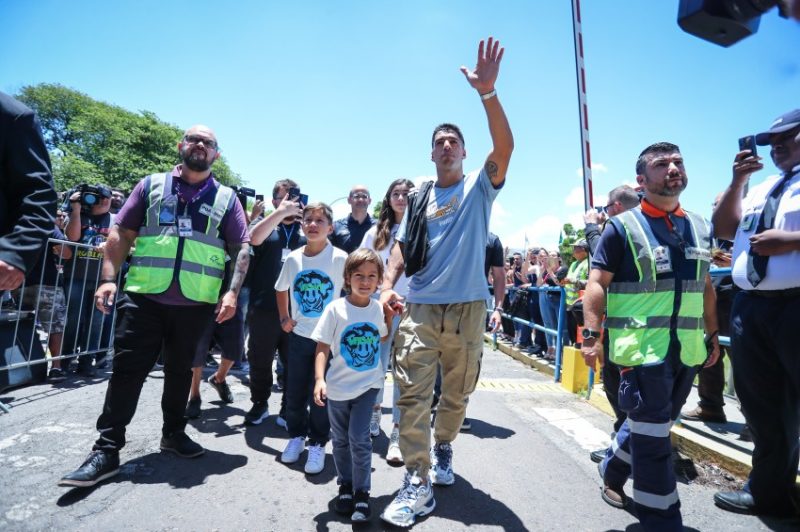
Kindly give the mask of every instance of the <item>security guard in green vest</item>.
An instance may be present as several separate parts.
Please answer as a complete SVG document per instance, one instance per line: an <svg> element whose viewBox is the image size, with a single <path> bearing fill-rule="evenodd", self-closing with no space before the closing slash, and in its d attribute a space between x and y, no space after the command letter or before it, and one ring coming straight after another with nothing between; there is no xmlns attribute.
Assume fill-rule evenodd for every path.
<svg viewBox="0 0 800 532"><path fill-rule="evenodd" d="M97 307L107 314L116 303L115 357L102 414L96 423L100 434L87 460L76 470L62 478L59 484L64 486L89 487L119 472L119 450L125 445L125 431L134 414L143 383L163 347L164 363L163 422L160 449L185 457L201 456L205 450L186 435L184 412L192 377L191 368L201 330L230 319L235 313L238 295L249 264L249 238L244 210L232 190L214 180L210 167L220 154L214 131L200 124L187 130L178 146L183 163L169 172L150 175L139 182L117 217L106 243L100 283L95 296ZM134 245L123 294L116 302L118 271ZM235 261L229 286L222 288L226 251Z"/></svg>
<svg viewBox="0 0 800 532"><path fill-rule="evenodd" d="M628 500L622 488L628 477L633 474L633 499L638 517L646 530L671 531L683 529L679 501L671 458L670 429L687 397L699 366L713 364L719 355L714 291L707 273L710 259L709 226L702 218L681 208L678 199L688 182L679 148L671 143L657 143L646 148L640 155L636 165L637 181L644 188L645 197L641 205L611 219L602 236L592 260L592 268L584 298L585 325L582 350L586 363L591 366L605 357L600 336L603 313L606 308L611 360L620 367L619 404L628 416L600 465L604 483L601 495L612 506L623 508Z"/></svg>

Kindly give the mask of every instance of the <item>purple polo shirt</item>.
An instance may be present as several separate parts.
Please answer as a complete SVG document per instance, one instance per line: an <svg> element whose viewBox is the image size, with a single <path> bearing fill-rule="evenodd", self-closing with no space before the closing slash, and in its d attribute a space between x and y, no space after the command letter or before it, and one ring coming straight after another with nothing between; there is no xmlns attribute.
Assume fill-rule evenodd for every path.
<svg viewBox="0 0 800 532"><path fill-rule="evenodd" d="M145 178L136 185L120 212L115 217L115 223L121 227L138 232L140 228L145 222L147 203L144 186ZM226 212L221 221L221 238L227 242L244 243L250 242L245 213L239 201L233 201L233 208ZM170 305L201 305L206 304L187 299L181 292L178 282L173 281L168 289L160 294L147 294L146 297L163 304ZM199 191L208 196L212 190L218 189L220 185L211 173L211 186L203 191L206 181L193 185L180 180L181 195L179 200L182 210L187 201L191 201ZM172 194L177 195L178 180L181 174L181 164L172 169ZM197 213L197 209L193 209L192 218L194 227L199 227L206 217ZM194 205L198 206L203 204L204 200L200 197Z"/></svg>

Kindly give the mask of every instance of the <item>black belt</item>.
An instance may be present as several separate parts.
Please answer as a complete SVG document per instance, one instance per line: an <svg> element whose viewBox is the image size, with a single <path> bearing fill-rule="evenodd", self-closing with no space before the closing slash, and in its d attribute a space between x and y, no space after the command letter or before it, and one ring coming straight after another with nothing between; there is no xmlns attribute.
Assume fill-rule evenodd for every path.
<svg viewBox="0 0 800 532"><path fill-rule="evenodd" d="M770 298L787 298L800 296L800 287L792 288L780 290L742 290L746 293L757 297Z"/></svg>

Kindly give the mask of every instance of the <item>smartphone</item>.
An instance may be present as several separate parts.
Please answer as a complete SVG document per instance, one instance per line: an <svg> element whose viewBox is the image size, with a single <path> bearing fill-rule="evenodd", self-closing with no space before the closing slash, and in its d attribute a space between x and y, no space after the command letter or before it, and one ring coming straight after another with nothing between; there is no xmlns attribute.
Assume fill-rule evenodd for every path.
<svg viewBox="0 0 800 532"><path fill-rule="evenodd" d="M256 201L260 201L263 202L264 200L264 195L262 194L256 194L255 199L256 197Z"/></svg>
<svg viewBox="0 0 800 532"><path fill-rule="evenodd" d="M757 157L757 147L756 143L755 136L751 135L744 137L740 138L738 142L740 151L746 150L750 150L750 156Z"/></svg>
<svg viewBox="0 0 800 532"><path fill-rule="evenodd" d="M304 194L299 194L299 200L300 204L304 206L308 205L308 195Z"/></svg>
<svg viewBox="0 0 800 532"><path fill-rule="evenodd" d="M290 200L296 198L300 196L300 189L297 187L290 187L288 192Z"/></svg>

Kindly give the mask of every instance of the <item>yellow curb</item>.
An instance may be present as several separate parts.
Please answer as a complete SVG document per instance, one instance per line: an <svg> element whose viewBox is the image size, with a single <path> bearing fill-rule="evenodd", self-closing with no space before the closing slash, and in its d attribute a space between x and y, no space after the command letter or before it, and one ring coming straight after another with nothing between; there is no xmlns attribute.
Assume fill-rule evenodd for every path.
<svg viewBox="0 0 800 532"><path fill-rule="evenodd" d="M737 476L744 478L748 477L752 468L750 455L699 434L676 424L671 428L671 439L673 444L679 451L695 460L700 460L715 463Z"/></svg>

